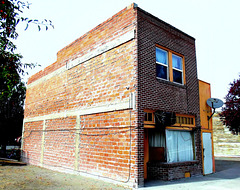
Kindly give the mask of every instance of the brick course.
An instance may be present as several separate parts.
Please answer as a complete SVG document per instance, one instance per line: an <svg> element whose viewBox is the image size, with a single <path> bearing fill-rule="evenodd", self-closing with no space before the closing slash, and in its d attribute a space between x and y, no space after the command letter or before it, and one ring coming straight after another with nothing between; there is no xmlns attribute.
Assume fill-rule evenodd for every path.
<svg viewBox="0 0 240 190"><path fill-rule="evenodd" d="M36 121L38 122L25 123L24 128L25 132L24 135L24 139L23 150L28 150L25 154L24 156L30 164L32 164L36 165L40 163L41 153L41 146L42 134L43 122L41 121Z"/></svg>
<svg viewBox="0 0 240 190"><path fill-rule="evenodd" d="M190 173L191 176L198 175L199 175L198 171L193 168L197 168L199 163L198 161L191 161L193 162L188 162L170 163L165 163L149 162L148 165L148 174L151 179L154 179L168 181L173 180L180 179L185 177L185 173Z"/></svg>

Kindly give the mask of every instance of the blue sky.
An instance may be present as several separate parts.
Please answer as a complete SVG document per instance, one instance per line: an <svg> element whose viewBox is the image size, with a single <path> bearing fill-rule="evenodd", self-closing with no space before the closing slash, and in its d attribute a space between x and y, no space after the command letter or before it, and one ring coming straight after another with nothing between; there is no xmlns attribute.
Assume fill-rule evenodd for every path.
<svg viewBox="0 0 240 190"><path fill-rule="evenodd" d="M223 100L228 91L229 83L238 78L240 74L240 61L238 60L240 48L240 0L137 0L133 1L127 0L88 0L32 0L30 9L24 11L24 16L35 19L51 19L56 29L38 32L37 26L32 25L24 32L25 25L21 24L18 28L19 37L16 42L19 51L24 57L23 61L37 63L42 66L29 71L30 76L35 73L56 61L56 55L58 51L113 15L127 6L134 2L141 8L168 23L188 34L196 39L196 50L198 70L198 78L207 82L211 83L212 97L219 98Z"/></svg>

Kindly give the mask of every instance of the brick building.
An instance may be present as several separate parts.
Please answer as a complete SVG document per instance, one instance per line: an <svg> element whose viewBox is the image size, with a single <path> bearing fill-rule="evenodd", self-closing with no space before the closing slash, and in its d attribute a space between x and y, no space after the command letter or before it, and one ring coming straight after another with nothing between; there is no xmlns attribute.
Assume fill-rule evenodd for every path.
<svg viewBox="0 0 240 190"><path fill-rule="evenodd" d="M181 31L139 8L136 4L132 4L119 12L57 53L57 61L29 79L27 88L22 146L23 156L28 163L54 169L78 173L124 183L133 187L138 187L144 185L144 179L155 179L170 180L202 174L202 158L200 112L199 101L199 85L197 75L195 44L195 39Z"/></svg>

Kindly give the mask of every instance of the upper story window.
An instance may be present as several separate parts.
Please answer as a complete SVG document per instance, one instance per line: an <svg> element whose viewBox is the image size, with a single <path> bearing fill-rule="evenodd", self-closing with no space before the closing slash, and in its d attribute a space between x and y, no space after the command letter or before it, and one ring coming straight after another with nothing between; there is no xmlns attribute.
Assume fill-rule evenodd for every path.
<svg viewBox="0 0 240 190"><path fill-rule="evenodd" d="M167 80L169 79L168 72L169 74L168 69L169 71L168 66L168 56L167 51L161 50L163 49L156 48L156 65L157 77L163 79Z"/></svg>
<svg viewBox="0 0 240 190"><path fill-rule="evenodd" d="M183 64L182 57L180 57L174 54L172 54L172 61L173 77L173 82L174 82L178 83L183 84L183 66L182 66Z"/></svg>
<svg viewBox="0 0 240 190"><path fill-rule="evenodd" d="M157 78L169 81L180 84L184 84L185 83L184 68L184 57L172 51L165 48L162 48L156 47L156 76Z"/></svg>

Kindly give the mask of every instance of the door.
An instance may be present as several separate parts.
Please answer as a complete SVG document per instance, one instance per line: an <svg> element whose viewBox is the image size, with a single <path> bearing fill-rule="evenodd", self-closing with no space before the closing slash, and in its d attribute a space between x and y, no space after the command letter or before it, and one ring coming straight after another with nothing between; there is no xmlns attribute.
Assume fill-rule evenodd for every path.
<svg viewBox="0 0 240 190"><path fill-rule="evenodd" d="M144 179L147 179L147 163L149 160L149 142L148 133L148 129L144 129Z"/></svg>
<svg viewBox="0 0 240 190"><path fill-rule="evenodd" d="M211 133L204 132L203 134L202 132L203 144L203 155L204 161L203 159L204 163L204 175L213 173L213 165L212 144Z"/></svg>

